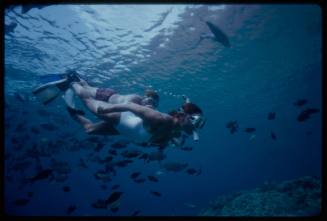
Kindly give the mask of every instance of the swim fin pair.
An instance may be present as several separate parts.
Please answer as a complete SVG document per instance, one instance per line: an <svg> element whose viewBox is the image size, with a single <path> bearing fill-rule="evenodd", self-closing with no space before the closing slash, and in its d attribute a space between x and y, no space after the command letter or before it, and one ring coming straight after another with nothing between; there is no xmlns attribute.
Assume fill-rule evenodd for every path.
<svg viewBox="0 0 327 221"><path fill-rule="evenodd" d="M66 91L70 88L69 87L72 82L79 82L80 78L78 74L74 71L70 71L70 72L63 74L53 74L41 76L40 78L42 85L33 90L33 94L39 101L45 105L56 99L61 93Z"/></svg>

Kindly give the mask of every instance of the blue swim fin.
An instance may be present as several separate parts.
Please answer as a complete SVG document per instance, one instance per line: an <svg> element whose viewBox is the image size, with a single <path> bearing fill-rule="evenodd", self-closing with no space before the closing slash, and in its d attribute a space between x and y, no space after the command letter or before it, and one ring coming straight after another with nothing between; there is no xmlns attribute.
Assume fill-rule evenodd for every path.
<svg viewBox="0 0 327 221"><path fill-rule="evenodd" d="M69 71L69 72L62 74L54 74L44 75L40 77L41 85L35 89L34 89L32 93L36 96L38 100L44 104L48 104L49 103L59 96L61 93L66 91L69 87L71 82L76 82L80 81L80 78L77 72L73 71Z"/></svg>
<svg viewBox="0 0 327 221"><path fill-rule="evenodd" d="M41 84L45 84L50 82L54 82L60 80L61 80L67 77L67 75L65 74L47 74L49 75L44 75L40 76L40 82Z"/></svg>
<svg viewBox="0 0 327 221"><path fill-rule="evenodd" d="M38 100L45 105L49 103L59 96L62 91L55 85L48 85L50 86L42 87L42 86L38 88L33 91L34 96L36 96L37 100Z"/></svg>
<svg viewBox="0 0 327 221"><path fill-rule="evenodd" d="M75 99L74 101L75 96L73 91L70 87L69 89L65 91L65 92L62 96L67 106L67 109L70 115L73 117L76 115L85 115L85 112L76 108Z"/></svg>

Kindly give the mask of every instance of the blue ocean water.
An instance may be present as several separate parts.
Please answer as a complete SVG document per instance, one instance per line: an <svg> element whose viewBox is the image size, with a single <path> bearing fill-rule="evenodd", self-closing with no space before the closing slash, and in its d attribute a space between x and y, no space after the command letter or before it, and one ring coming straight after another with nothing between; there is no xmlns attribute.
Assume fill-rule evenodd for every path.
<svg viewBox="0 0 327 221"><path fill-rule="evenodd" d="M310 4L274 5L164 5L52 5L45 7L24 8L20 6L8 7L5 12L5 76L4 80L5 104L5 212L10 215L37 215L65 216L70 205L77 208L69 215L84 216L130 216L136 211L145 216L195 216L213 200L221 195L257 187L266 182L280 182L304 176L321 177L322 125L322 67L321 10L319 6ZM31 91L39 85L39 76L62 73L69 69L77 70L92 86L113 88L123 94L134 93L142 94L145 88L152 88L158 91L160 98L159 110L166 113L182 105L181 95L185 94L203 109L207 122L200 132L200 141L196 143L188 139L186 145L193 148L191 152L172 147L165 148L166 159L160 163L135 160L125 168L116 167L117 174L111 177L111 182L94 179L94 174L104 166L98 163L107 156L111 144L122 138L105 137L105 147L98 151L94 151L95 145L85 141L89 135L66 112L63 100L59 98L45 107L32 96ZM55 180L47 179L28 184L26 178L31 177L41 170L53 166L53 162L64 162L64 178ZM117 212L94 208L90 205L100 199L107 199L113 191L109 188L116 184L120 185L117 191L123 192ZM197 177L184 172L171 172L164 169L161 164L167 161L188 163L189 167L203 172ZM212 37L200 40L202 35L212 34L204 21L209 21L225 32L232 47L226 47ZM147 180L143 183L135 183L129 175L136 171L142 172L142 176L154 175L160 180L156 183ZM318 108L319 112L311 115L309 119L299 122L298 115L307 108ZM239 128L233 135L225 125L234 120L238 122ZM145 152L153 151L157 148L143 149L130 144L124 149L137 148ZM21 198L28 199L26 205L15 205L14 201ZM293 104L301 98L308 102L300 107ZM42 129L42 123L48 123L57 129ZM270 112L276 112L275 120L266 119ZM251 134L243 131L250 126L257 130ZM87 168L78 166L81 159L86 162ZM163 196L154 196L150 191L159 191ZM64 192L62 186L70 186L70 192ZM276 134L276 140L271 139L271 131ZM88 111L87 116L96 120ZM32 192L33 196L27 197L28 192Z"/></svg>

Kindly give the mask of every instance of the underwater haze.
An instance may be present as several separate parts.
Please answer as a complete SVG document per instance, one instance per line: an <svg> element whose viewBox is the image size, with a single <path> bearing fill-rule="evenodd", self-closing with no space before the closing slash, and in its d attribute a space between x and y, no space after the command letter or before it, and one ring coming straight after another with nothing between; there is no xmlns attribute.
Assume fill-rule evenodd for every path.
<svg viewBox="0 0 327 221"><path fill-rule="evenodd" d="M322 16L320 6L312 4L261 4L193 5L189 4L85 5L58 4L54 5L40 5L8 6L5 10L4 56L5 136L4 198L6 215L29 216L200 216L241 215L254 216L267 214L271 216L314 215L319 213L321 197L319 190L306 199L307 194L321 184L322 148ZM183 104L182 95L186 95L203 110L207 122L199 132L200 140L196 143L190 136L182 148L170 146L161 151L156 147L141 147L129 142L122 136L115 137L88 135L80 125L71 118L61 97L46 105L41 104L31 93L40 83L40 76L63 73L68 70L76 70L91 86L112 88L122 94L136 93L142 95L145 89L151 88L157 91L160 97L159 111L167 113ZM220 213L205 212L219 196L226 196L244 191L255 191L259 187L269 187L297 179L305 180L299 191L286 195L294 207L290 208L286 203L282 209L278 200L272 201L268 208L277 208L269 213L257 213L250 207L245 214L239 211L245 208L222 204ZM138 149L143 156L123 156L126 151ZM78 100L77 104L91 119L97 120ZM172 161L181 168L167 167ZM251 194L252 203L257 199L255 194ZM296 193L302 196L295 199Z"/></svg>

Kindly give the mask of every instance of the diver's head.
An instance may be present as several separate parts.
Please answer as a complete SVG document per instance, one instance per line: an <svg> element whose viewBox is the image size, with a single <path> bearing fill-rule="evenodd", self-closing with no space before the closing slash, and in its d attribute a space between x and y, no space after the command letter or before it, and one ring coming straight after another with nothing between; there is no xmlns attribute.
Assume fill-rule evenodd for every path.
<svg viewBox="0 0 327 221"><path fill-rule="evenodd" d="M189 134L191 134L193 129L193 126L191 122L188 117L188 115L181 111L178 111L174 110L170 112L169 111L169 115L173 117L174 121L177 126L178 129L184 131Z"/></svg>
<svg viewBox="0 0 327 221"><path fill-rule="evenodd" d="M179 110L180 112L185 114L185 121L187 121L187 123L184 123L183 129L188 133L193 133L193 138L195 141L199 140L199 136L197 131L200 129L202 129L205 124L206 121L203 115L203 113L201 109L195 104L190 102L186 102L188 103L184 103ZM190 130L191 127L191 132Z"/></svg>
<svg viewBox="0 0 327 221"><path fill-rule="evenodd" d="M148 89L146 90L145 91L144 96L142 100L142 105L151 107L152 108L157 108L159 104L159 95L154 90Z"/></svg>
<svg viewBox="0 0 327 221"><path fill-rule="evenodd" d="M184 103L180 109L176 111L177 110L172 111L169 113L175 120L178 123L182 130L183 130L187 133L190 134L195 131L195 130L200 129L204 126L205 122L205 118L203 117L203 113L201 109L196 105L192 103Z"/></svg>

